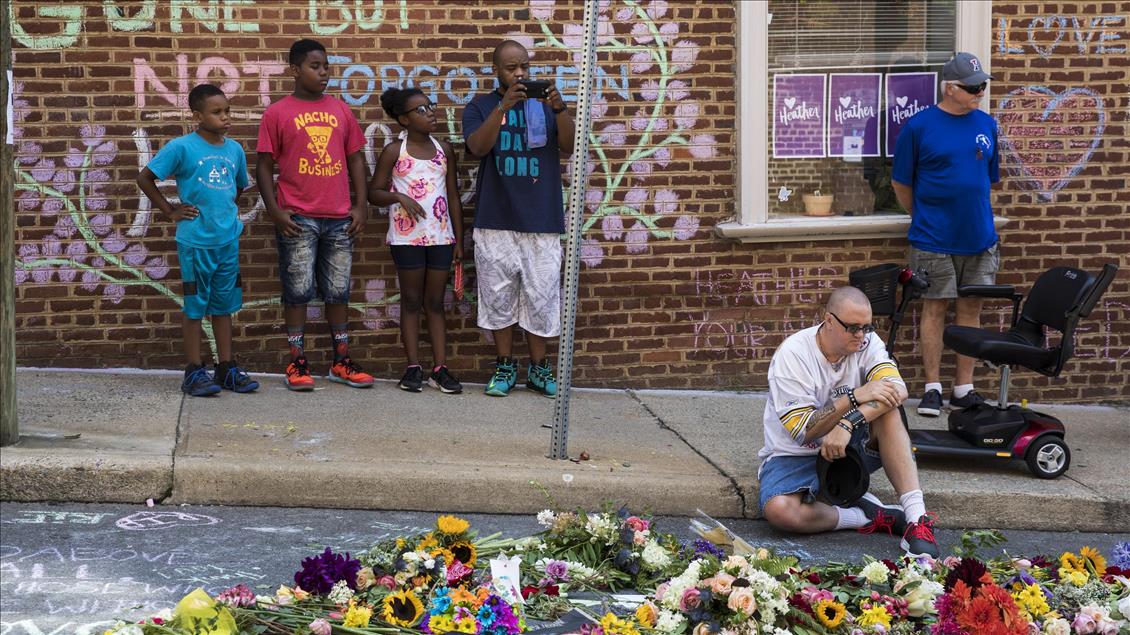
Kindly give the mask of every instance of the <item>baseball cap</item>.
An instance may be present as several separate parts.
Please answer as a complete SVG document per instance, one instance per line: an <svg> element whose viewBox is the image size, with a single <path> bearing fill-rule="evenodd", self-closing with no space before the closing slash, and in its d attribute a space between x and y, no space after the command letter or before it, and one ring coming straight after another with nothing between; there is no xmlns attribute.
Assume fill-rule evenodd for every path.
<svg viewBox="0 0 1130 635"><path fill-rule="evenodd" d="M964 85L976 85L994 78L983 70L983 66L978 58L970 53L964 52L958 52L942 67L942 79L946 81L956 81Z"/></svg>
<svg viewBox="0 0 1130 635"><path fill-rule="evenodd" d="M829 461L819 454L817 460L818 490L816 499L835 506L846 506L862 497L869 489L870 473L856 444L849 444L845 449L845 457Z"/></svg>

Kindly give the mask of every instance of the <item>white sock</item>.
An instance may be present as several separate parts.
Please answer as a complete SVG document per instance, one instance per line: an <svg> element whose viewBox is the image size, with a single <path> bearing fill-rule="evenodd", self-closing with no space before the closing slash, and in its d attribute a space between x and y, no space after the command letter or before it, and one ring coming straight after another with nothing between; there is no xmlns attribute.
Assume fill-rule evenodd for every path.
<svg viewBox="0 0 1130 635"><path fill-rule="evenodd" d="M943 388L941 383L927 383L925 386L925 392L929 392L931 390L935 390L941 393Z"/></svg>
<svg viewBox="0 0 1130 635"><path fill-rule="evenodd" d="M953 397L959 399L964 398L968 393L972 392L974 388L973 384L965 384L961 385L955 385L953 391Z"/></svg>
<svg viewBox="0 0 1130 635"><path fill-rule="evenodd" d="M899 502L903 508L905 517L908 522L918 522L922 516L926 513L923 497L923 493L919 488L905 493L899 496Z"/></svg>
<svg viewBox="0 0 1130 635"><path fill-rule="evenodd" d="M834 507L838 515L838 519L834 530L849 529L856 529L864 526L869 522L863 510L857 507L848 508Z"/></svg>

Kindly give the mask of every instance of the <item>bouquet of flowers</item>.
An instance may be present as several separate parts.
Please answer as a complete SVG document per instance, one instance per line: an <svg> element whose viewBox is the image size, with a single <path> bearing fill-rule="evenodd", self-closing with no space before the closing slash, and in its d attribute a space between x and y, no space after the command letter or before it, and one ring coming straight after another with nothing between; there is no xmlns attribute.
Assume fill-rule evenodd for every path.
<svg viewBox="0 0 1130 635"><path fill-rule="evenodd" d="M544 582L558 583L567 582L574 586L613 590L628 588L651 590L660 581L681 570L688 560L680 543L673 535L654 532L651 520L633 515L622 509L617 512L554 512L546 509L537 515L537 520L545 529L532 540L518 543L530 574L529 581L539 587L547 586Z"/></svg>
<svg viewBox="0 0 1130 635"><path fill-rule="evenodd" d="M419 627L420 631L437 635L450 632L468 633L482 635L517 635L525 630L525 622L520 610L486 586L480 586L472 591L459 587L437 586L433 591L427 611L423 614Z"/></svg>

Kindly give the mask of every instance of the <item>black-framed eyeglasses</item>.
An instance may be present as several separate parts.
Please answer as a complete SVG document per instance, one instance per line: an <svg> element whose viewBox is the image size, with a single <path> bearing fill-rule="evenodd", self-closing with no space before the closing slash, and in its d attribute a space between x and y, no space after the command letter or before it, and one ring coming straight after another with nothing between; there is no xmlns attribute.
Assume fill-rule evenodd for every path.
<svg viewBox="0 0 1130 635"><path fill-rule="evenodd" d="M836 320L846 331L852 335L856 335L860 333L869 334L876 331L876 328L874 324L849 324L844 322L833 312L829 311L828 313L833 316Z"/></svg>
<svg viewBox="0 0 1130 635"><path fill-rule="evenodd" d="M430 102L407 110L399 114L407 115L413 112L425 116L435 111L436 105Z"/></svg>
<svg viewBox="0 0 1130 635"><path fill-rule="evenodd" d="M971 86L958 83L956 86L962 90L972 95L980 94L982 92L986 89L988 82L983 82L979 84Z"/></svg>

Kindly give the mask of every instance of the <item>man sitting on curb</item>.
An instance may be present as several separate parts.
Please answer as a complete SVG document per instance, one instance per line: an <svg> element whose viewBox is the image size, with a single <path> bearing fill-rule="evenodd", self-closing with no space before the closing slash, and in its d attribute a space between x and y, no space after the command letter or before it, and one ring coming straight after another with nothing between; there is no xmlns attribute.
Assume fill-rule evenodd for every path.
<svg viewBox="0 0 1130 635"><path fill-rule="evenodd" d="M907 389L879 336L874 333L871 305L865 293L853 287L842 287L831 292L822 323L789 336L774 353L768 375L770 393L764 416L764 443L759 455L760 504L765 517L772 526L785 531L807 533L854 528L866 533L881 529L902 534L901 548L911 557L940 555L933 534L933 515L926 512L908 436L897 409L907 398ZM868 492L851 507L837 507L815 500L819 490L817 459L819 454L830 462L845 457L848 444L854 444L870 472L882 466L899 495L901 507L885 506Z"/></svg>

